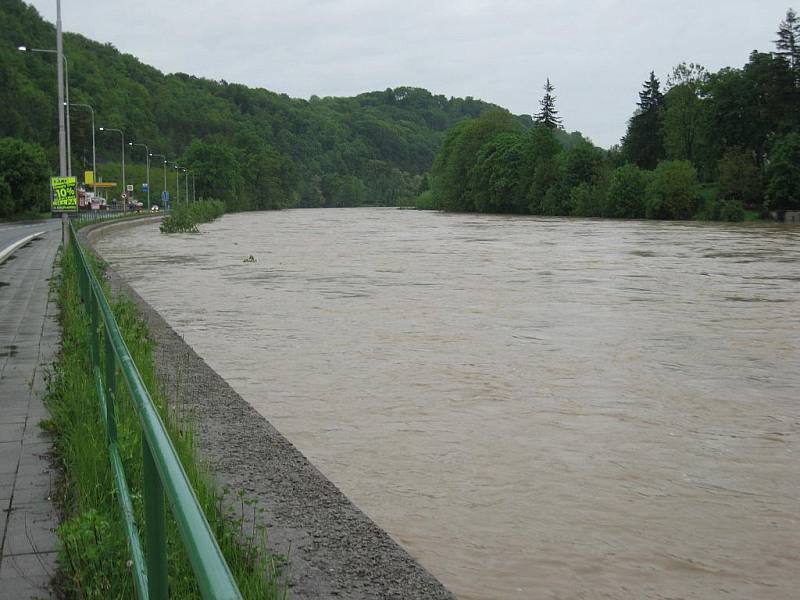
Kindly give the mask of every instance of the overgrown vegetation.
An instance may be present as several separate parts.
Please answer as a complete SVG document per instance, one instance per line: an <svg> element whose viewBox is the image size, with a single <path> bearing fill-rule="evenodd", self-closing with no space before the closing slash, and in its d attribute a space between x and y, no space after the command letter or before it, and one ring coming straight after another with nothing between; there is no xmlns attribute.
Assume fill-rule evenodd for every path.
<svg viewBox="0 0 800 600"><path fill-rule="evenodd" d="M218 200L200 200L202 201L186 204L182 204L172 209L169 214L164 217L159 225L161 233L198 232L197 224L210 222L226 213L224 203Z"/></svg>
<svg viewBox="0 0 800 600"><path fill-rule="evenodd" d="M49 387L46 403L53 417L45 424L54 433L57 458L63 468L65 479L59 498L63 515L59 530L61 563L65 570L62 582L64 596L72 598L130 598L135 596L126 540L107 451L107 439L90 371L89 344L89 323L78 294L75 262L70 252L61 257L62 274L58 290L63 330L62 346ZM281 598L285 596L281 575L284 558L267 554L263 529L255 526L246 528L244 523L255 523L254 507L240 495L235 499L238 509L223 509L228 504L216 491L195 457L192 430L184 417L180 419L156 390L151 339L131 300L122 299L112 307L125 341L160 412L205 513L244 596L248 598ZM142 501L141 429L125 385L120 381L117 387L116 412L118 442L140 529L144 523ZM169 515L167 521L170 595L174 598L200 598L199 594L174 521Z"/></svg>

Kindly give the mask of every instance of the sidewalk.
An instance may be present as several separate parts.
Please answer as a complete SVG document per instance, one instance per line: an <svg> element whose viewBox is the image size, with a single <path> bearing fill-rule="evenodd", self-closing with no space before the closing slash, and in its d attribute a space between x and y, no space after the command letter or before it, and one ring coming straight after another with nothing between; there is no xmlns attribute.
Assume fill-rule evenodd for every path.
<svg viewBox="0 0 800 600"><path fill-rule="evenodd" d="M0 506L0 533L0 599L48 598L52 595L47 585L56 568L56 539L54 531L58 521L50 498L55 486L55 472L50 466L46 456L51 446L47 436L37 424L48 416L41 399L45 389L45 367L53 360L60 338L55 301L50 296L49 279L54 276L54 260L60 241L60 231L55 230L19 249L0 266Z"/></svg>

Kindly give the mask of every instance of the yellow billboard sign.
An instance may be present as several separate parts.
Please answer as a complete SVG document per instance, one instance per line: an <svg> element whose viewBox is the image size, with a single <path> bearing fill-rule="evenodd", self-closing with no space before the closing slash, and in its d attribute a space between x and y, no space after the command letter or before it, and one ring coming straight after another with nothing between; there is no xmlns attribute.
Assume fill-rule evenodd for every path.
<svg viewBox="0 0 800 600"><path fill-rule="evenodd" d="M84 181L85 185L90 186L88 185L93 185L94 181L94 172L92 171L85 171L84 174Z"/></svg>
<svg viewBox="0 0 800 600"><path fill-rule="evenodd" d="M53 192L52 196L51 207L52 212L78 212L78 205L76 189L76 177L71 176L69 177L51 177L51 187Z"/></svg>

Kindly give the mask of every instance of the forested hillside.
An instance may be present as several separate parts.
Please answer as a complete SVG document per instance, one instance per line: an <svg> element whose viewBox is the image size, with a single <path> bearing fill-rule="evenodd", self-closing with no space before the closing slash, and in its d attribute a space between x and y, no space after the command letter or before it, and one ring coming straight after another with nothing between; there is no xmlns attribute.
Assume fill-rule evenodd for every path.
<svg viewBox="0 0 800 600"><path fill-rule="evenodd" d="M308 101L224 81L213 81L179 73L166 75L128 55L74 33L64 33L64 46L69 65L70 102L90 104L95 110L97 126L123 129L127 141L146 143L151 150L189 167L196 174L197 193L225 200L231 209L256 209L289 206L333 206L392 203L417 193L423 173L429 169L446 130L457 122L497 107L472 98L448 98L417 88L399 88L367 93L351 98L314 98ZM2 0L0 12L0 138L18 138L1 146L11 152L27 152L54 172L57 161L57 134L55 54L17 51L17 46L51 49L55 47L55 28L21 0ZM75 175L91 168L91 132L88 109L71 109L72 162ZM118 134L97 132L98 172L107 181L119 181L120 141ZM135 146L126 157L127 180L138 184L144 180L144 149ZM7 195L5 209L0 199L0 215L18 210L19 194ZM154 190L161 190L161 163L154 163L151 179ZM531 126L531 117L518 117L521 126ZM168 178L168 187L174 188L174 175ZM43 149L46 160L40 160L39 146ZM47 191L37 192L46 201Z"/></svg>
<svg viewBox="0 0 800 600"><path fill-rule="evenodd" d="M753 51L743 68L728 67L713 73L696 64L678 63L663 84L652 71L645 80L621 145L606 152L584 141L566 148L556 140L563 135L549 79L534 128L523 131L517 119L497 110L457 124L448 133L432 169L432 189L419 197L418 205L447 210L631 218L739 220L789 210L800 210L800 20L791 8L778 24L772 52Z"/></svg>

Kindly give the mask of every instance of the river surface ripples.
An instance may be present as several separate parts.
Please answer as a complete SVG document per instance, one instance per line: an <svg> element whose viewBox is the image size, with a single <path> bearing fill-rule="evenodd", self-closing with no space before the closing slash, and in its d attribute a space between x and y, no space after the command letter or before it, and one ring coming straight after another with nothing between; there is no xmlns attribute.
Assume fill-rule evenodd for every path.
<svg viewBox="0 0 800 600"><path fill-rule="evenodd" d="M108 233L97 243L102 254L202 357L372 518L462 599L596 598L797 599L800 574L800 230L776 225L741 225L457 215L389 209L330 209L234 214L202 227L201 235L161 235L154 224Z"/></svg>

